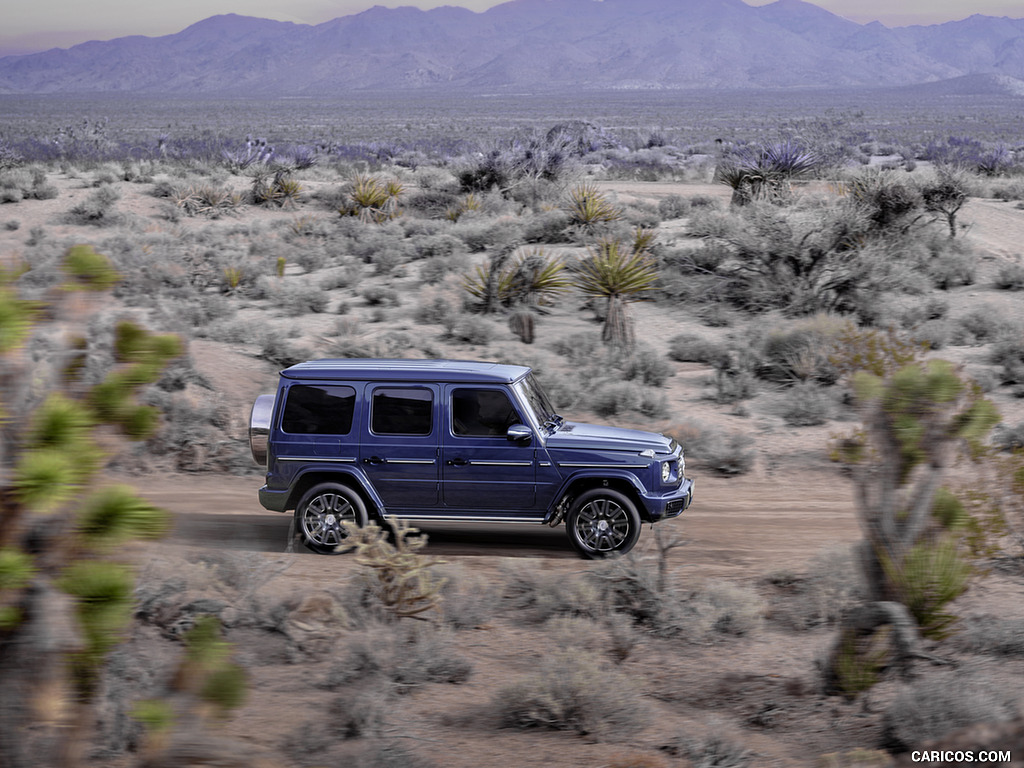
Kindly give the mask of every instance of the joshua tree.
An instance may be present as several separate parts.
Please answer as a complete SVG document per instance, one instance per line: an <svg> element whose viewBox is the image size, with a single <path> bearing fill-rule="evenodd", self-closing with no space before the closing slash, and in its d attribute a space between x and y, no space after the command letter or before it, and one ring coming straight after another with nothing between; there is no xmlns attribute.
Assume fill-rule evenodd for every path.
<svg viewBox="0 0 1024 768"><path fill-rule="evenodd" d="M606 312L602 338L607 343L618 346L627 346L633 343L632 322L628 312L628 303L638 300L641 294L653 288L658 278L657 268L653 260L642 250L626 251L618 240L603 240L591 250L590 254L576 265L576 286L585 294L595 299L602 298L606 299Z"/></svg>
<svg viewBox="0 0 1024 768"><path fill-rule="evenodd" d="M22 298L15 287L19 272L0 273L0 764L13 768L41 764L78 765L103 660L130 616L133 582L127 567L106 560L103 555L124 538L155 535L163 527L163 514L123 486L92 487L104 463L104 447L111 440L110 427L131 438L147 437L156 426L156 410L134 402L135 391L158 378L169 360L182 352L176 336L155 336L127 321L117 325L114 346L115 367L100 383L88 387L80 376L88 343L69 333L59 318L71 312L77 296L109 290L119 278L107 259L87 246L74 246L64 257L63 308L44 316L42 304ZM49 360L58 362L49 375L45 364L31 362L27 347L37 331L46 331Z"/></svg>
<svg viewBox="0 0 1024 768"><path fill-rule="evenodd" d="M860 561L868 591L868 602L844 617L826 671L828 687L851 696L873 685L884 660L892 658L898 668L906 670L913 658L922 656L917 647L918 633L937 638L948 634L955 618L944 609L948 602L966 590L972 567L962 556L962 541L971 519L953 495L941 487L942 478L963 444L974 449L999 419L994 406L947 361L937 360L904 366L883 377L861 369L852 379L865 418L862 437L850 441L843 453L853 468L857 508L865 538L860 547ZM887 650L878 629L887 626L892 650Z"/></svg>

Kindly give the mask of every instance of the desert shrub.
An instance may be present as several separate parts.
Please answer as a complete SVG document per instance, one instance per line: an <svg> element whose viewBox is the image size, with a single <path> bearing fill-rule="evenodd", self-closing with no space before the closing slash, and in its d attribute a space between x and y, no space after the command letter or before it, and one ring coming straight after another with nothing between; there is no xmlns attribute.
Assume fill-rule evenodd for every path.
<svg viewBox="0 0 1024 768"><path fill-rule="evenodd" d="M468 258L463 254L457 254L450 257L436 257L428 259L421 265L419 273L420 281L432 285L440 283L449 275L463 273L469 268Z"/></svg>
<svg viewBox="0 0 1024 768"><path fill-rule="evenodd" d="M107 185L97 189L83 200L70 208L67 217L69 223L82 225L109 226L117 224L121 218L115 210L115 204L121 199L121 195L114 187Z"/></svg>
<svg viewBox="0 0 1024 768"><path fill-rule="evenodd" d="M684 732L673 740L669 747L672 753L684 756L694 768L746 768L751 765L755 754L741 743L723 733L720 725L715 725L697 737Z"/></svg>
<svg viewBox="0 0 1024 768"><path fill-rule="evenodd" d="M310 348L298 345L291 341L282 337L278 333L270 332L263 337L260 347L259 357L280 368L285 368L317 357Z"/></svg>
<svg viewBox="0 0 1024 768"><path fill-rule="evenodd" d="M409 211L418 213L433 219L443 219L447 217L450 211L458 209L460 198L458 191L444 188L435 188L425 189L421 189L409 195L406 200L406 207Z"/></svg>
<svg viewBox="0 0 1024 768"><path fill-rule="evenodd" d="M672 194L660 199L658 203L658 212L662 219L675 219L684 217L690 212L691 204L690 200L680 195Z"/></svg>
<svg viewBox="0 0 1024 768"><path fill-rule="evenodd" d="M786 392L780 414L787 425L798 427L815 426L825 423L831 416L833 408L832 398L821 386L812 382L800 382Z"/></svg>
<svg viewBox="0 0 1024 768"><path fill-rule="evenodd" d="M499 596L493 586L483 578L471 576L459 566L446 565L439 568L439 576L444 582L441 590L442 602L441 606L445 623L456 629L470 629L482 626L493 616Z"/></svg>
<svg viewBox="0 0 1024 768"><path fill-rule="evenodd" d="M836 624L846 610L866 598L866 588L854 552L850 547L835 545L819 551L808 564L806 573L799 577L781 573L770 576L768 580L786 593L784 605L772 608L771 616L773 620L779 620L795 629L801 630Z"/></svg>
<svg viewBox="0 0 1024 768"><path fill-rule="evenodd" d="M839 377L839 373L832 359L833 352L842 336L851 326L849 321L828 314L820 314L781 329L771 331L764 339L761 354L761 362L757 372L760 377L777 383L813 382L825 385L835 384Z"/></svg>
<svg viewBox="0 0 1024 768"><path fill-rule="evenodd" d="M953 322L945 319L928 320L913 328L912 335L915 342L926 344L930 350L938 350L948 345L954 337L955 327Z"/></svg>
<svg viewBox="0 0 1024 768"><path fill-rule="evenodd" d="M1004 384L1017 384L1024 383L1024 339L1019 331L1013 334L1008 333L997 340L991 350L989 359L991 363L1000 367L999 375L1000 381Z"/></svg>
<svg viewBox="0 0 1024 768"><path fill-rule="evenodd" d="M526 220L522 230L522 239L528 243L562 243L570 239L568 231L571 221L569 214L561 210L551 210L542 212Z"/></svg>
<svg viewBox="0 0 1024 768"><path fill-rule="evenodd" d="M884 746L892 751L907 751L962 727L982 722L998 722L1013 719L1016 707L1016 693L983 674L965 666L952 674L929 676L904 688L883 713L882 722Z"/></svg>
<svg viewBox="0 0 1024 768"><path fill-rule="evenodd" d="M942 290L974 284L976 276L976 256L956 241L957 247L948 248L933 257L926 265L927 272L935 287Z"/></svg>
<svg viewBox="0 0 1024 768"><path fill-rule="evenodd" d="M716 210L721 207L719 199L710 195L702 194L696 194L689 197L689 202L692 209L707 210Z"/></svg>
<svg viewBox="0 0 1024 768"><path fill-rule="evenodd" d="M551 341L551 350L561 357L573 367L580 367L591 361L599 354L602 347L600 337L597 333L583 332Z"/></svg>
<svg viewBox="0 0 1024 768"><path fill-rule="evenodd" d="M493 699L493 705L503 726L521 728L544 728L556 730L571 730L600 737L617 733L628 732L644 723L649 708L629 676L600 662L591 655L563 651L546 654L541 658L536 670L517 681L498 690Z"/></svg>
<svg viewBox="0 0 1024 768"><path fill-rule="evenodd" d="M416 322L430 324L442 324L446 319L459 315L459 309L452 298L442 293L425 293L421 298L415 310L413 316Z"/></svg>
<svg viewBox="0 0 1024 768"><path fill-rule="evenodd" d="M999 312L990 306L983 306L972 310L956 319L957 327L954 331L953 343L960 344L985 344L996 340L1009 329L1007 322Z"/></svg>
<svg viewBox="0 0 1024 768"><path fill-rule="evenodd" d="M591 395L588 399L589 408L600 416L605 417L620 415L629 411L639 411L641 403L641 388L633 382L612 381L600 385Z"/></svg>
<svg viewBox="0 0 1024 768"><path fill-rule="evenodd" d="M438 257L450 257L454 254L463 251L464 247L463 241L449 234L436 234L432 235L415 236L410 238L414 256L418 259L428 259Z"/></svg>
<svg viewBox="0 0 1024 768"><path fill-rule="evenodd" d="M503 247L522 240L523 224L516 220L506 219L491 222L481 221L460 222L451 229L452 233L463 241L470 252L478 253L487 250L498 251Z"/></svg>
<svg viewBox="0 0 1024 768"><path fill-rule="evenodd" d="M501 565L504 601L528 621L542 623L556 616L579 616L597 618L607 612L601 591L593 581L574 575L568 577L560 573L539 570L524 563L516 562Z"/></svg>
<svg viewBox="0 0 1024 768"><path fill-rule="evenodd" d="M1024 290L1024 264L1014 262L1001 265L994 279L994 285L1000 289L1010 291L1019 291Z"/></svg>
<svg viewBox="0 0 1024 768"><path fill-rule="evenodd" d="M360 291L360 295L369 306L400 306L401 299L397 291L394 289L379 285L368 285Z"/></svg>
<svg viewBox="0 0 1024 768"><path fill-rule="evenodd" d="M33 186L33 196L35 199L42 200L54 199L58 196L59 192L56 186L46 183Z"/></svg>
<svg viewBox="0 0 1024 768"><path fill-rule="evenodd" d="M681 362L697 362L712 365L728 357L730 351L726 345L695 334L680 334L669 340L668 356L672 359Z"/></svg>
<svg viewBox="0 0 1024 768"><path fill-rule="evenodd" d="M706 618L712 631L729 635L744 636L756 633L761 627L766 607L761 597L751 588L720 580L711 580L690 594L687 605L699 615Z"/></svg>
<svg viewBox="0 0 1024 768"><path fill-rule="evenodd" d="M4 222L4 229L7 231L17 231L20 227L22 223L18 220L12 219Z"/></svg>
<svg viewBox="0 0 1024 768"><path fill-rule="evenodd" d="M696 422L672 425L664 432L675 439L683 446L688 465L698 467L723 475L735 475L747 473L753 468L756 458L754 439L748 434L736 432L724 433L716 428L710 428Z"/></svg>
<svg viewBox="0 0 1024 768"><path fill-rule="evenodd" d="M625 380L630 381L637 380L646 385L658 387L663 386L666 380L673 375L673 371L662 355L646 344L639 344L620 360L618 367L621 371Z"/></svg>
<svg viewBox="0 0 1024 768"><path fill-rule="evenodd" d="M1016 618L1005 618L990 616L979 616L965 619L957 640L958 645L971 652L997 656L1024 657L1024 620Z"/></svg>
<svg viewBox="0 0 1024 768"><path fill-rule="evenodd" d="M474 345L485 346L493 340L496 332L495 326L491 323L476 317L465 315L458 318L448 334L455 340Z"/></svg>
<svg viewBox="0 0 1024 768"><path fill-rule="evenodd" d="M1010 426L1005 424L1001 424L996 427L993 437L993 442L1000 450L1010 452L1024 449L1024 422L1020 422L1015 426Z"/></svg>

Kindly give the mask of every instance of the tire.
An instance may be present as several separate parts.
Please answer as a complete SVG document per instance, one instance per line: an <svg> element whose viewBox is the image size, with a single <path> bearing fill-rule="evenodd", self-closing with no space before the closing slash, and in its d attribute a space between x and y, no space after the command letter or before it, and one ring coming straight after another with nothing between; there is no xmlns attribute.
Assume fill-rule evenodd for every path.
<svg viewBox="0 0 1024 768"><path fill-rule="evenodd" d="M303 544L311 551L318 554L337 554L337 547L345 542L347 535L341 525L343 521L354 522L359 528L367 524L367 513L362 498L351 488L335 483L322 483L311 488L302 496L295 510L295 529Z"/></svg>
<svg viewBox="0 0 1024 768"><path fill-rule="evenodd" d="M566 532L573 547L585 558L597 559L628 553L637 542L641 531L641 521L635 505L628 497L617 491L606 488L596 488L585 492L575 499L566 517Z"/></svg>

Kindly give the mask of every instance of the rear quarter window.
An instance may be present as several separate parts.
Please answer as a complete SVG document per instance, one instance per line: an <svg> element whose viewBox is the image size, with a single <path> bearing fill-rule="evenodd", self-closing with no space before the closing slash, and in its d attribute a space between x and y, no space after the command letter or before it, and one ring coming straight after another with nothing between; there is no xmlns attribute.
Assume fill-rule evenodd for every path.
<svg viewBox="0 0 1024 768"><path fill-rule="evenodd" d="M351 432L355 403L355 390L348 386L322 385L297 385L289 387L282 419L282 430L289 434L347 435Z"/></svg>

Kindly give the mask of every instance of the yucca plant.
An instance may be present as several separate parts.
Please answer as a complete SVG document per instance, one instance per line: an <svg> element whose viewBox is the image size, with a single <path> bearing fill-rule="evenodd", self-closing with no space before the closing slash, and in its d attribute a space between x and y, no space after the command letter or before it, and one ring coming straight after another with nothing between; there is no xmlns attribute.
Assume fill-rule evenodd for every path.
<svg viewBox="0 0 1024 768"><path fill-rule="evenodd" d="M399 216L399 200L404 191L403 185L397 180L384 181L368 174L358 174L351 183L346 195L347 203L338 211L344 215L354 215L365 221L379 224Z"/></svg>
<svg viewBox="0 0 1024 768"><path fill-rule="evenodd" d="M590 250L590 254L574 266L576 288L593 299L606 299L606 311L602 337L605 342L617 346L626 346L633 342L632 322L628 312L628 303L639 300L642 294L652 289L658 278L658 270L653 259L641 252L627 251L618 240L603 240Z"/></svg>
<svg viewBox="0 0 1024 768"><path fill-rule="evenodd" d="M284 166L280 166L272 171L262 169L255 174L251 192L253 200L256 204L271 205L279 207L291 207L300 199L302 188L300 183L291 178L292 168Z"/></svg>
<svg viewBox="0 0 1024 768"><path fill-rule="evenodd" d="M790 180L807 174L818 165L818 158L812 153L804 150L794 143L786 142L738 148L724 158L715 171L715 180L733 189L732 204L744 205L756 200L780 200L786 197Z"/></svg>
<svg viewBox="0 0 1024 768"><path fill-rule="evenodd" d="M521 305L532 307L549 305L572 287L572 281L565 274L566 264L560 256L549 256L544 248L536 247L521 251L510 264L506 258L498 265L477 266L472 275L464 279L464 287L473 297L486 304L492 290L496 303L506 307ZM498 275L492 276L492 271L496 267Z"/></svg>
<svg viewBox="0 0 1024 768"><path fill-rule="evenodd" d="M578 185L572 188L565 209L569 215L572 223L588 228L600 223L606 223L621 219L622 212L608 200L606 195L599 190L596 184L587 182Z"/></svg>

